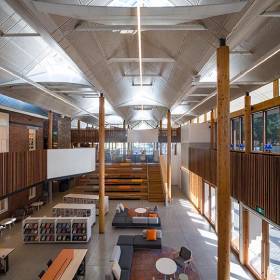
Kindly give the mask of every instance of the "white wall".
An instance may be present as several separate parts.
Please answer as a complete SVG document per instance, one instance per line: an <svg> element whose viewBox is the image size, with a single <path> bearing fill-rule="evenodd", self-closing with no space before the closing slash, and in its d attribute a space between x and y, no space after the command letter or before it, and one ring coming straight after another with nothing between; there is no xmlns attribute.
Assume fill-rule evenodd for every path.
<svg viewBox="0 0 280 280"><path fill-rule="evenodd" d="M176 145L172 144L171 158L171 166L172 178L171 183L172 185L176 185L180 187L181 180L180 177L181 156L181 144L179 143L177 143L177 153L176 155L174 154L175 150L175 146Z"/></svg>
<svg viewBox="0 0 280 280"><path fill-rule="evenodd" d="M95 148L80 148L76 149L56 149L48 150L47 159L47 178L49 179L62 177L67 176L80 174L90 172L95 170L96 162L95 152Z"/></svg>
<svg viewBox="0 0 280 280"><path fill-rule="evenodd" d="M0 112L0 153L9 152L9 114Z"/></svg>
<svg viewBox="0 0 280 280"><path fill-rule="evenodd" d="M144 129L142 130L128 130L127 135L127 140L128 142L137 143L153 143L158 142L158 138L159 130L157 129Z"/></svg>
<svg viewBox="0 0 280 280"><path fill-rule="evenodd" d="M210 125L207 123L202 123L198 124L189 124L181 127L181 143L209 143L210 141Z"/></svg>

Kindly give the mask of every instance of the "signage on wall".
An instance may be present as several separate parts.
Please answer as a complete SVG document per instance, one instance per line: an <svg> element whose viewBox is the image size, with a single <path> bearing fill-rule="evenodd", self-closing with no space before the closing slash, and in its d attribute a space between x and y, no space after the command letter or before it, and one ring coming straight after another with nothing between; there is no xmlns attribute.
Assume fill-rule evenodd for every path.
<svg viewBox="0 0 280 280"><path fill-rule="evenodd" d="M264 216L265 212L263 208L256 206L256 212L263 216Z"/></svg>

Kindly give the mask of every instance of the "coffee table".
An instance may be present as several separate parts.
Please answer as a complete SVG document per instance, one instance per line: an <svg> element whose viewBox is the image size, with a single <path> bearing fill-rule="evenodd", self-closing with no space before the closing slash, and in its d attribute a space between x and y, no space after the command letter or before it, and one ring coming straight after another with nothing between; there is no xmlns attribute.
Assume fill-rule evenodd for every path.
<svg viewBox="0 0 280 280"><path fill-rule="evenodd" d="M41 201L38 201L31 204L32 207L37 207L38 211L40 210L40 207L45 203Z"/></svg>
<svg viewBox="0 0 280 280"><path fill-rule="evenodd" d="M147 209L145 208L136 208L134 211L139 214L143 214L147 212Z"/></svg>
<svg viewBox="0 0 280 280"><path fill-rule="evenodd" d="M1 221L0 220L0 225L5 226L9 226L10 230L11 228L11 226L15 223L16 219L17 218L12 217L14 218L7 218Z"/></svg>
<svg viewBox="0 0 280 280"><path fill-rule="evenodd" d="M161 258L156 261L156 267L157 271L164 275L164 279L168 279L165 277L176 273L177 269L177 265L176 265L175 261L169 258Z"/></svg>

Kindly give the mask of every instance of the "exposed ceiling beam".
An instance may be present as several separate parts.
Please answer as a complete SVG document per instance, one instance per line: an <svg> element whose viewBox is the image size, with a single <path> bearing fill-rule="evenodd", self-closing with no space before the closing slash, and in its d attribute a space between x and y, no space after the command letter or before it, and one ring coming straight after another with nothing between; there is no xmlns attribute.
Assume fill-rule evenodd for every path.
<svg viewBox="0 0 280 280"><path fill-rule="evenodd" d="M280 11L265 11L265 12L261 14L261 16L268 17L280 17Z"/></svg>
<svg viewBox="0 0 280 280"><path fill-rule="evenodd" d="M137 31L137 26L129 25L98 25L94 23L90 22L84 22L83 20L83 22L75 27L74 31L81 32L98 32L103 31L101 32L108 31L112 32L123 31L128 31L131 33ZM189 24L167 25L144 25L141 29L142 33L144 31L199 31L204 31L208 29L203 24L195 23L189 23Z"/></svg>
<svg viewBox="0 0 280 280"><path fill-rule="evenodd" d="M138 78L139 76L139 74L124 74L123 77L126 78ZM157 74L143 74L143 77L159 77L160 79L161 75Z"/></svg>
<svg viewBox="0 0 280 280"><path fill-rule="evenodd" d="M234 50L230 51L230 54L233 55L250 55L254 54L250 51L246 50Z"/></svg>
<svg viewBox="0 0 280 280"><path fill-rule="evenodd" d="M48 95L53 97L58 100L74 108L79 111L82 111L91 116L97 119L99 118L93 114L85 109L75 104L67 99L62 97L56 93L48 89L42 85L22 75L21 74L9 69L2 66L0 66L0 70L14 77L22 80L28 84L29 84Z"/></svg>
<svg viewBox="0 0 280 280"><path fill-rule="evenodd" d="M6 37L4 38L9 37L38 37L41 35L38 33L6 33L0 32L0 37Z"/></svg>
<svg viewBox="0 0 280 280"><path fill-rule="evenodd" d="M113 57L106 60L109 64L112 63L137 63L139 62L139 58L137 57L132 58L120 57ZM159 57L157 58L142 58L142 62L145 63L173 63L177 61L173 58L167 57Z"/></svg>
<svg viewBox="0 0 280 280"><path fill-rule="evenodd" d="M79 95L90 94L92 95L99 94L98 92L94 91L85 91L69 90L56 90L52 92L58 93L62 93L74 95Z"/></svg>
<svg viewBox="0 0 280 280"><path fill-rule="evenodd" d="M46 0L44 1L31 1L39 12L73 18L102 24L117 25L137 25L137 7L119 7L74 5L56 3L52 0ZM247 0L238 2L234 1L228 3L204 5L199 5L176 7L141 7L141 25L173 25L216 16L230 14L240 12L247 3Z"/></svg>

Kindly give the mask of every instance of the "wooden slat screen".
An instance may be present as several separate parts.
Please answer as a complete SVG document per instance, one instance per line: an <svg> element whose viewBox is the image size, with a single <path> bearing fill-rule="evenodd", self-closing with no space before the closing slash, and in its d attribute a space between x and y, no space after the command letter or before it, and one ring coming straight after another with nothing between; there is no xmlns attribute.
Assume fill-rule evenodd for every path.
<svg viewBox="0 0 280 280"><path fill-rule="evenodd" d="M37 150L39 151L16 152L4 153L0 153L0 198L15 192L19 191L28 187L39 183L46 180L47 174L47 150Z"/></svg>
<svg viewBox="0 0 280 280"><path fill-rule="evenodd" d="M231 196L240 201L252 209L256 210L256 207L262 207L265 211L265 217L280 226L280 155L259 154L253 153L249 154L231 151ZM194 148L189 148L189 170L194 173L200 176L205 180L215 185L216 185L216 151L214 150Z"/></svg>
<svg viewBox="0 0 280 280"><path fill-rule="evenodd" d="M171 141L174 143L180 143L181 141L181 129L180 127L178 128L172 128ZM158 142L163 143L167 143L167 129L159 129L159 133Z"/></svg>

